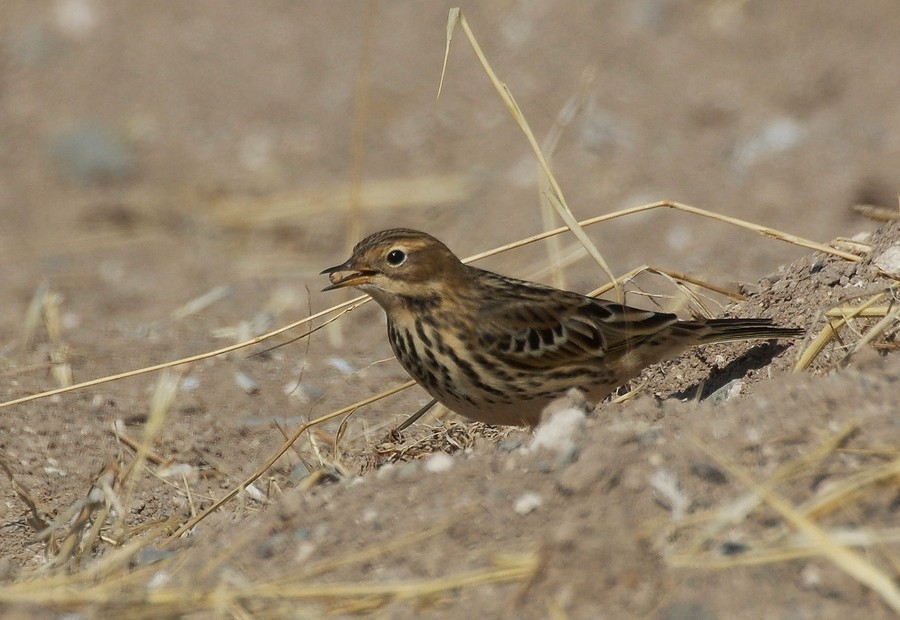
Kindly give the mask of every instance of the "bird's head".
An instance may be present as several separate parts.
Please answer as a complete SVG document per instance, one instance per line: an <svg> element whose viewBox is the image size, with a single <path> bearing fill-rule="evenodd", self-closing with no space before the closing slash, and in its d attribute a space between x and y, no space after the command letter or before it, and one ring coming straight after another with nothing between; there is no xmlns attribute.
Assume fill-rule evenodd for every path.
<svg viewBox="0 0 900 620"><path fill-rule="evenodd" d="M441 283L454 278L464 267L460 260L441 242L428 234L409 229L393 229L371 234L355 246L349 259L342 264L326 269L320 273L329 275L331 283L324 291L353 286L370 294L379 304L386 307L401 298L420 298L439 295Z"/></svg>

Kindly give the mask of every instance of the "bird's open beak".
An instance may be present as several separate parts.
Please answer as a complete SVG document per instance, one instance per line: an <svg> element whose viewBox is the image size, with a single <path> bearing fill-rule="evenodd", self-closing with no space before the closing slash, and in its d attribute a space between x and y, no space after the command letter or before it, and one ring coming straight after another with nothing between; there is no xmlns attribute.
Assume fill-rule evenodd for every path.
<svg viewBox="0 0 900 620"><path fill-rule="evenodd" d="M351 286L356 286L367 283L376 271L369 269L361 269L353 266L349 260L343 264L328 268L322 271L320 275L328 275L332 284L324 288L323 292Z"/></svg>

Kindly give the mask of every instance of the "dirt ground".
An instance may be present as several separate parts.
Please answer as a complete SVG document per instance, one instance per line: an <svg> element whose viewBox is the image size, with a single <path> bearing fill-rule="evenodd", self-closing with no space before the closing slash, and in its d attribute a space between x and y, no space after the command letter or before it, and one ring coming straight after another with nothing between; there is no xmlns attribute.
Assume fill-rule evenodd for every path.
<svg viewBox="0 0 900 620"><path fill-rule="evenodd" d="M876 325L897 297L897 276L883 262L900 243L900 223L877 223L851 208L861 203L897 212L900 162L900 8L891 0L804 3L658 0L586 2L508 1L461 5L487 56L548 150L566 198L580 218L668 198L822 242L833 241L845 257L819 252L689 214L657 209L590 227L589 232L616 274L651 264L745 294L740 303L719 295L705 305L713 315L764 316L809 330L803 341L705 347L645 372L634 400L603 404L586 416L570 409L534 433L465 423L451 414L425 420L396 438L386 433L428 399L418 387L374 403L303 436L261 479L178 540L166 537L258 469L302 423L406 381L388 348L381 310L368 303L312 337L252 356L303 332L304 326L266 343L177 368L177 388L139 475L123 476L147 427L160 373L156 372L0 409L0 615L7 617L161 617L302 617L367 613L390 617L664 618L890 618L900 567L896 525L900 520L900 358L895 354L897 319ZM3 401L229 346L344 301L343 293L322 293L321 269L342 261L360 235L393 225L427 230L465 257L545 230L537 166L525 140L497 97L460 31L455 35L441 97L436 100L450 4L406 2L156 2L81 0L6 0L0 6L0 397ZM558 245L535 244L484 260L480 266L585 292L605 283L605 276L568 235ZM850 319L804 372L791 373L797 358L827 326L826 311L868 302L871 316ZM93 539L64 518L93 488L113 509ZM634 305L677 307L671 282L644 274L628 292ZM30 501L48 525L60 516L52 541L36 540ZM564 262L564 277L545 268ZM853 572L862 562L873 581Z"/></svg>

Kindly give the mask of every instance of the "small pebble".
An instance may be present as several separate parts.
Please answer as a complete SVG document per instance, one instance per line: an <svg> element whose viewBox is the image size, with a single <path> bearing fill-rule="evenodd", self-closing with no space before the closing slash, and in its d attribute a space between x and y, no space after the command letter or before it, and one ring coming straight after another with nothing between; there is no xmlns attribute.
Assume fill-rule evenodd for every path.
<svg viewBox="0 0 900 620"><path fill-rule="evenodd" d="M163 570L155 573L146 584L146 589L151 589L163 587L171 581L171 572Z"/></svg>
<svg viewBox="0 0 900 620"><path fill-rule="evenodd" d="M740 395L742 388L742 381L739 379L734 379L715 391L708 397L708 401L713 404L716 405L723 403L735 397Z"/></svg>
<svg viewBox="0 0 900 620"><path fill-rule="evenodd" d="M342 358L333 357L328 359L328 364L334 368L338 370L344 374L352 374L354 370L351 364Z"/></svg>
<svg viewBox="0 0 900 620"><path fill-rule="evenodd" d="M186 377L181 380L179 385L180 389L185 392L189 392L194 390L198 388L200 384L199 379L195 377Z"/></svg>
<svg viewBox="0 0 900 620"><path fill-rule="evenodd" d="M530 446L530 450L535 451L541 449L546 449L561 453L571 452L575 442L573 438L583 427L586 420L586 415L581 409L572 407L554 412L538 426Z"/></svg>
<svg viewBox="0 0 900 620"><path fill-rule="evenodd" d="M796 146L802 142L806 134L806 127L799 122L790 118L782 117L773 119L736 146L733 157L733 169L739 175L743 175L750 166L773 155L784 152Z"/></svg>
<svg viewBox="0 0 900 620"><path fill-rule="evenodd" d="M532 512L542 505L543 501L542 497L538 494L533 492L527 492L516 499L514 506L514 510L517 514L524 515Z"/></svg>
<svg viewBox="0 0 900 620"><path fill-rule="evenodd" d="M55 140L53 151L57 165L73 179L81 183L104 183L123 180L135 172L135 156L122 138L111 126L95 121L83 121L80 125Z"/></svg>
<svg viewBox="0 0 900 620"><path fill-rule="evenodd" d="M454 459L449 455L443 452L435 452L425 460L425 470L432 473L439 473L449 471L454 466Z"/></svg>
<svg viewBox="0 0 900 620"><path fill-rule="evenodd" d="M193 481L197 480L199 476L197 469L193 466L187 463L176 463L160 468L156 474L162 478Z"/></svg>
<svg viewBox="0 0 900 620"><path fill-rule="evenodd" d="M522 442L521 438L517 437L511 437L505 439L501 441L498 445L499 450L505 452L511 452L521 447L522 446Z"/></svg>
<svg viewBox="0 0 900 620"><path fill-rule="evenodd" d="M671 511L673 520L679 520L684 517L691 504L691 500L681 488L677 474L667 469L661 468L654 471L649 480L650 486L658 493L657 497L663 505L666 505Z"/></svg>
<svg viewBox="0 0 900 620"><path fill-rule="evenodd" d="M695 463L691 465L691 473L697 476L703 480L718 485L726 484L728 480L724 472L720 469L706 463Z"/></svg>
<svg viewBox="0 0 900 620"><path fill-rule="evenodd" d="M257 394L259 391L259 386L253 378L246 374L240 371L236 371L234 374L234 380L238 387L248 394Z"/></svg>
<svg viewBox="0 0 900 620"><path fill-rule="evenodd" d="M712 611L701 603L696 601L675 601L663 609L659 615L660 620L713 620L717 617Z"/></svg>
<svg viewBox="0 0 900 620"><path fill-rule="evenodd" d="M873 261L876 266L885 273L895 277L900 277L900 244L890 247Z"/></svg>

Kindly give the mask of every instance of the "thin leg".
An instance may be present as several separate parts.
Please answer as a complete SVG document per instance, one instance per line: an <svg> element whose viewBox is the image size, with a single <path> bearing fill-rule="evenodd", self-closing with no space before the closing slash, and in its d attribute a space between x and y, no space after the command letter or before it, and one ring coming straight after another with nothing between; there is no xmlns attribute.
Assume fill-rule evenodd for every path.
<svg viewBox="0 0 900 620"><path fill-rule="evenodd" d="M394 429L393 433L397 433L401 432L413 424L437 403L436 399L434 398Z"/></svg>

